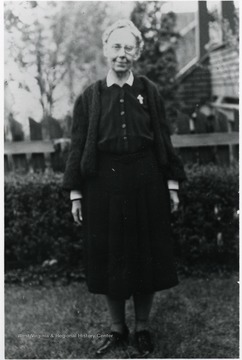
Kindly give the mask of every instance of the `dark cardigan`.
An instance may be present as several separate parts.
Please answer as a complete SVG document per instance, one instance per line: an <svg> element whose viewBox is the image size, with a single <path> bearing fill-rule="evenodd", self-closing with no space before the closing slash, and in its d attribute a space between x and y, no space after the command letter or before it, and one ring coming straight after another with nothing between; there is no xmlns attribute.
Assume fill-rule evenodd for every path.
<svg viewBox="0 0 242 360"><path fill-rule="evenodd" d="M77 99L74 106L72 129L72 138L70 153L67 161L63 184L63 189L68 190L82 190L82 186L83 180L96 175L98 171L97 146L98 127L101 111L101 86L104 79L96 82L88 87ZM155 84L144 76L139 76L145 85L152 124L154 132L154 140L156 153L159 164L163 170L167 180L172 180L183 181L186 177L182 163L179 157L176 155L170 139L170 131L166 119L164 103Z"/></svg>

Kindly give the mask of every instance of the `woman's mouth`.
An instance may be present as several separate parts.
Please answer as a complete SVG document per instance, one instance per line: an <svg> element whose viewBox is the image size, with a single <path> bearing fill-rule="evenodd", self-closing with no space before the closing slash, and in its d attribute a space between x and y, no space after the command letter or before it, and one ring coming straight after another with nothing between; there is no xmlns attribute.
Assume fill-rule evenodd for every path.
<svg viewBox="0 0 242 360"><path fill-rule="evenodd" d="M117 61L115 62L117 65L121 65L122 66L127 64L127 62L121 62Z"/></svg>

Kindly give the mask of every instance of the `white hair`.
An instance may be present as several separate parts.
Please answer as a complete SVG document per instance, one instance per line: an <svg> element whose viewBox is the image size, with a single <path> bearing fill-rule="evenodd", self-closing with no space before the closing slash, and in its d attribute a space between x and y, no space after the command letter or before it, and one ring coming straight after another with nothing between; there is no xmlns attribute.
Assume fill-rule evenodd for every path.
<svg viewBox="0 0 242 360"><path fill-rule="evenodd" d="M137 44L138 47L140 52L143 50L144 42L141 33L132 21L126 19L122 19L117 21L106 29L103 34L102 39L102 40L104 47L107 43L110 36L113 31L119 29L123 29L121 28L127 29L135 36Z"/></svg>

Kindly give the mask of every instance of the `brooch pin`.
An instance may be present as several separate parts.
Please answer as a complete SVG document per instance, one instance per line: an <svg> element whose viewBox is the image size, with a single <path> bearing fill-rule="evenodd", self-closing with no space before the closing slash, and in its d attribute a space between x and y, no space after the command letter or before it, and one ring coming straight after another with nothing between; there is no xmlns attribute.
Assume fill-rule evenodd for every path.
<svg viewBox="0 0 242 360"><path fill-rule="evenodd" d="M143 104L143 99L144 99L142 95L138 95L137 98L139 100L140 104Z"/></svg>

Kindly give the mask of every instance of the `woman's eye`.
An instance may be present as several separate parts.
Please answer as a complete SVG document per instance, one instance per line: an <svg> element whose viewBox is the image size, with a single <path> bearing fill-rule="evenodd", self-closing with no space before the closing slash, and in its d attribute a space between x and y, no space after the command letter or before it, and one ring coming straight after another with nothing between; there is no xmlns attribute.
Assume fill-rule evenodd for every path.
<svg viewBox="0 0 242 360"><path fill-rule="evenodd" d="M129 52L133 51L134 48L131 46L126 46L125 49L128 53Z"/></svg>
<svg viewBox="0 0 242 360"><path fill-rule="evenodd" d="M112 46L114 48L112 49L118 50L122 47L121 46L117 44Z"/></svg>

